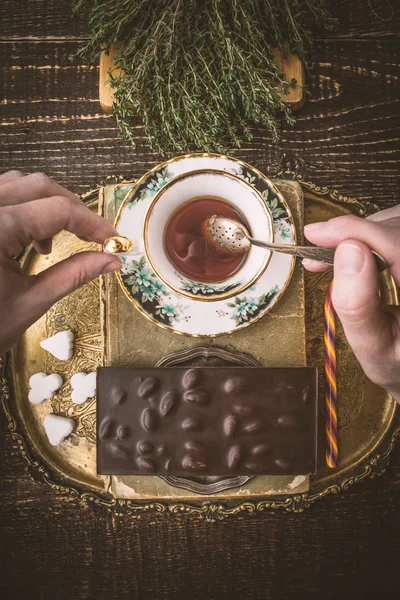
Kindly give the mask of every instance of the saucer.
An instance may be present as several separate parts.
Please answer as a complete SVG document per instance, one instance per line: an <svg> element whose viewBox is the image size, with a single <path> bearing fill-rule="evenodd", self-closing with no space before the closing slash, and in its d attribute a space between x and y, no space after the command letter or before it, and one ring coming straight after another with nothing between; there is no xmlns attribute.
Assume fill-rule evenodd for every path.
<svg viewBox="0 0 400 600"><path fill-rule="evenodd" d="M256 169L241 161L221 155L205 154L193 154L172 159L159 165L143 176L127 194L120 208L116 221L116 226L120 234L133 239L136 255L123 257L124 266L117 277L128 299L148 318L159 326L177 333L192 336L216 336L238 331L257 321L274 307L288 286L294 270L295 259L289 255L273 253L269 265L258 281L245 291L227 299L210 302L202 302L185 296L169 287L154 273L145 255L143 235L143 225L147 211L155 195L172 179L183 174L206 169L223 171L236 175L253 186L262 196L273 217L275 239L276 243L296 244L296 234L293 219L286 201L271 181ZM214 286L190 283L190 292L200 300L215 293Z"/></svg>

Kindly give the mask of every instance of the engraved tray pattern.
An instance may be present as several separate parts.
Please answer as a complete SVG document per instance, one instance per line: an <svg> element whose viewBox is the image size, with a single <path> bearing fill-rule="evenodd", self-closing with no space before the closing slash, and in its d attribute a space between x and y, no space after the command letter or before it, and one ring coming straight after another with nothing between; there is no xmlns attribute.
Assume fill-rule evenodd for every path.
<svg viewBox="0 0 400 600"><path fill-rule="evenodd" d="M256 501L222 501L217 497L212 501L201 501L147 502L132 500L118 500L101 491L102 481L95 481L85 469L79 472L67 466L66 459L49 460L40 441L43 433L37 423L32 424L19 399L25 395L16 376L17 371L32 374L36 360L33 349L27 362L28 348L23 347L12 355L13 368L7 357L0 360L0 397L8 422L9 430L28 463L31 476L36 480L47 483L56 490L65 490L84 501L92 502L120 516L153 511L161 513L193 513L212 521L240 513L282 509L289 511L301 512L326 495L340 493L360 481L380 475L386 468L394 445L400 434L400 419L393 400L384 392L368 382L354 360L339 325L338 329L339 385L339 428L342 448L348 446L350 437L357 437L356 443L351 452L342 457L340 469L332 471L322 468L312 480L310 492L287 496L273 497ZM49 372L56 367L66 382L77 369L89 372L99 364L101 355L99 317L100 308L97 290L98 282L93 282L90 287L81 290L60 303L46 316L46 327L57 330L69 325L77 330L82 329L79 319L85 319L85 330L91 332L77 339L74 360L65 365L48 355L46 368ZM310 222L352 212L361 216L366 216L384 207L346 197L326 188L321 188L292 174L301 183L305 196L305 221ZM317 366L321 373L323 367L321 307L330 276L323 274L316 276L306 275L306 321L308 363ZM76 434L92 448L94 440L94 400L81 406ZM54 409L67 414L71 407L68 398L71 389L67 386L54 402ZM92 204L97 201L99 189L85 195L84 200ZM323 437L324 407L320 401L320 431ZM372 409L363 414L363 407L368 404ZM38 340L43 338L39 330L35 330ZM323 381L321 381L320 398L323 391ZM284 178L288 179L291 174L283 173ZM22 259L28 260L28 251ZM374 440L372 444L365 443L370 439Z"/></svg>

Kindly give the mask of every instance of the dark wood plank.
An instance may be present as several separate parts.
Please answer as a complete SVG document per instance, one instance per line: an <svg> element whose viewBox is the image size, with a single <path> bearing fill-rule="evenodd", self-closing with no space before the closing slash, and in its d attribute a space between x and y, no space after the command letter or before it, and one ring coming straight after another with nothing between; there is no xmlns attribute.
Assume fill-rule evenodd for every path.
<svg viewBox="0 0 400 600"><path fill-rule="evenodd" d="M53 39L60 38L64 39L75 38L87 39L88 35L86 23L81 19L73 16L72 11L73 1L39 0L27 2L23 0L3 0L0 4L0 39L32 39L46 38Z"/></svg>
<svg viewBox="0 0 400 600"><path fill-rule="evenodd" d="M353 487L343 494L324 499L302 514L270 513L241 516L211 524L193 517L144 515L139 518L117 518L111 513L31 480L17 444L7 432L5 417L0 412L0 597L5 600L135 599L144 600L253 600L390 598L400 591L400 445L385 476ZM308 77L310 98L298 115L296 127L283 130L281 143L272 145L265 131L255 131L254 141L235 154L273 175L281 169L297 170L321 185L331 186L346 194L381 202L398 201L400 114L399 95L400 57L400 0L331 0L332 11L340 18L340 31L319 38L314 69ZM137 120L138 144L136 151L120 138L114 119L102 113L97 98L97 71L82 64L71 65L67 56L76 50L88 34L84 23L71 17L71 1L47 0L4 0L0 4L0 171L18 167L27 172L41 169L79 193L91 188L106 176L119 173L128 177L139 176L160 160L150 149Z"/></svg>
<svg viewBox="0 0 400 600"><path fill-rule="evenodd" d="M0 38L15 39L42 38L54 39L59 38L67 39L72 37L87 38L87 33L86 23L79 17L74 17L71 10L72 0L61 2L57 0L37 0L29 2L25 0L3 0L0 4ZM348 36L354 37L367 36L388 36L399 32L400 26L400 10L398 0L351 0L328 0L331 12L340 20L340 31L328 34L335 37Z"/></svg>
<svg viewBox="0 0 400 600"><path fill-rule="evenodd" d="M329 0L328 3L332 14L338 19L339 23L338 31L331 36L336 37L351 38L355 39L367 37L386 37L395 35L399 32L400 20L400 7L397 0L355 0L349 3L347 0Z"/></svg>

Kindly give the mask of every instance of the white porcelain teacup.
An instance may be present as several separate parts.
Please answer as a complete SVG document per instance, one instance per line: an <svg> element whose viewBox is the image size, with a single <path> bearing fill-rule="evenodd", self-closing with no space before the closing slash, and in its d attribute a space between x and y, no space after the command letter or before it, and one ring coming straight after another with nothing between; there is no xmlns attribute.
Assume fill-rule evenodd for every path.
<svg viewBox="0 0 400 600"><path fill-rule="evenodd" d="M166 251L164 240L166 227L175 211L184 204L198 197L213 197L229 203L244 219L253 237L267 242L272 241L274 237L272 217L261 194L250 184L237 176L224 171L208 170L200 170L178 176L167 182L155 196L148 209L144 222L143 240L146 256L154 271L164 283L184 296L203 301L213 301L231 297L251 287L265 271L271 258L271 252L254 246L251 247L239 269L223 281L211 284L193 280L179 271L171 261Z"/></svg>

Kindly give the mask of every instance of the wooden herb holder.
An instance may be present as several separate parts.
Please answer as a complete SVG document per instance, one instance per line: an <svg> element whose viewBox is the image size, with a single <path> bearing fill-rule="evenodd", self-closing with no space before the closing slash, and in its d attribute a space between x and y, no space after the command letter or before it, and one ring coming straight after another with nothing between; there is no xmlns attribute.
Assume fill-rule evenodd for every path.
<svg viewBox="0 0 400 600"><path fill-rule="evenodd" d="M304 104L304 96L305 74L303 62L296 56L287 51L287 58L283 58L281 53L278 49L274 50L276 60L281 72L285 75L285 79L289 81L294 77L298 84L295 88L291 89L289 95L283 95L283 100L293 111L298 109ZM113 97L113 91L110 86L106 83L109 79L109 73L112 72L114 76L118 75L120 71L113 63L119 47L111 46L109 54L102 53L100 59L99 90L99 98L101 106L105 112L110 113L112 109Z"/></svg>

